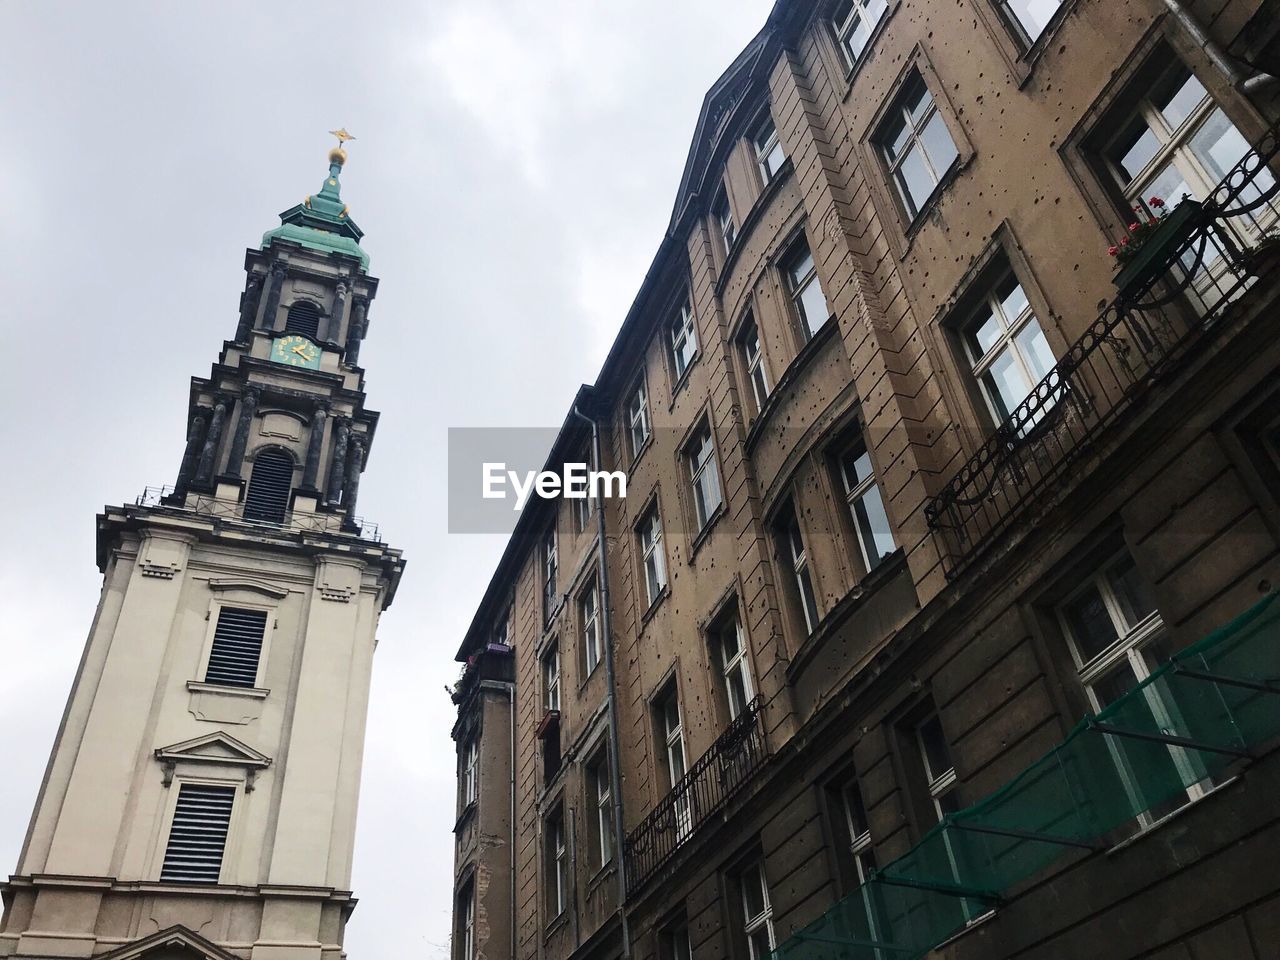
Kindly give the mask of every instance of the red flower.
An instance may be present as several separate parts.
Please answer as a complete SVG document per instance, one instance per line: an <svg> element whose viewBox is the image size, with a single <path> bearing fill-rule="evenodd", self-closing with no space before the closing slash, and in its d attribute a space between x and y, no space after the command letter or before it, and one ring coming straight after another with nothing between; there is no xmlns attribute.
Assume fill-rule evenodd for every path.
<svg viewBox="0 0 1280 960"><path fill-rule="evenodd" d="M1130 237L1124 237L1121 241L1121 246L1127 246L1129 243Z"/></svg>
<svg viewBox="0 0 1280 960"><path fill-rule="evenodd" d="M1108 248L1108 254L1113 257L1117 256L1119 251L1119 247L1113 245Z"/></svg>
<svg viewBox="0 0 1280 960"><path fill-rule="evenodd" d="M1149 205L1156 209L1164 208L1165 204L1164 202L1159 196L1152 196L1149 201Z"/></svg>
<svg viewBox="0 0 1280 960"><path fill-rule="evenodd" d="M1132 222L1128 227L1129 232L1132 233L1139 229L1139 222Z"/></svg>

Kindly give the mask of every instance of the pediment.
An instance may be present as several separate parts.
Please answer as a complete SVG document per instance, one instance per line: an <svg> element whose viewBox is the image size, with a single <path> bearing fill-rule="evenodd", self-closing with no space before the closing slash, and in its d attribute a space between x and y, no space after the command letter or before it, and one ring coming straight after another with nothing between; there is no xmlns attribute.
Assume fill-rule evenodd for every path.
<svg viewBox="0 0 1280 960"><path fill-rule="evenodd" d="M210 579L208 583L211 590L218 591L237 590L247 590L257 592L278 599L282 599L288 595L288 590L277 585L256 579L243 577L226 578Z"/></svg>
<svg viewBox="0 0 1280 960"><path fill-rule="evenodd" d="M188 960L239 960L239 958L196 933L181 925L175 925L144 938L121 946L99 956L97 960Z"/></svg>
<svg viewBox="0 0 1280 960"><path fill-rule="evenodd" d="M155 757L164 763L191 762L218 764L254 769L265 768L273 762L270 758L220 730L212 733L155 750Z"/></svg>

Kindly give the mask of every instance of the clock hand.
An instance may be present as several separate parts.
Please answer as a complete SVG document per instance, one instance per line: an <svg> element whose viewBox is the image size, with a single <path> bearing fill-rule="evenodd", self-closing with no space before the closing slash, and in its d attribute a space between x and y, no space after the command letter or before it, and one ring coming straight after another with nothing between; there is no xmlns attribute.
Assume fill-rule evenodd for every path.
<svg viewBox="0 0 1280 960"><path fill-rule="evenodd" d="M303 347L299 345L292 348L292 352L296 353L301 356L305 359L309 359L308 355L305 351Z"/></svg>

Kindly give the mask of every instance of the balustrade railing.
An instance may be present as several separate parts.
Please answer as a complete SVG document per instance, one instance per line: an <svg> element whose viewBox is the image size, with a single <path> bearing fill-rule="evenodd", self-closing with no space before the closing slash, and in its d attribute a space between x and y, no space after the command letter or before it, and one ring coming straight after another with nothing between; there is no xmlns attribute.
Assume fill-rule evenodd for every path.
<svg viewBox="0 0 1280 960"><path fill-rule="evenodd" d="M626 839L624 854L628 895L637 890L671 862L680 848L690 840L702 824L715 815L760 767L766 756L760 697L756 697L748 703L738 716Z"/></svg>
<svg viewBox="0 0 1280 960"><path fill-rule="evenodd" d="M1280 144L1280 131L1274 128L1234 166L1203 202L1185 199L1167 216L1167 226L1149 239L1133 263L1118 275L1119 294L925 508L927 523L943 538L948 576L954 576L1083 455L1102 430L1127 412L1146 389L1222 327L1223 315L1271 268L1280 238L1280 186L1271 168Z"/></svg>
<svg viewBox="0 0 1280 960"><path fill-rule="evenodd" d="M355 534L362 540L381 542L378 525L358 517L349 517L340 512L289 510L280 522L243 517L243 501L215 497L204 493L188 492L182 504L167 502L174 492L171 486L148 486L135 500L136 506L171 507L254 527L285 531L303 531L312 533Z"/></svg>

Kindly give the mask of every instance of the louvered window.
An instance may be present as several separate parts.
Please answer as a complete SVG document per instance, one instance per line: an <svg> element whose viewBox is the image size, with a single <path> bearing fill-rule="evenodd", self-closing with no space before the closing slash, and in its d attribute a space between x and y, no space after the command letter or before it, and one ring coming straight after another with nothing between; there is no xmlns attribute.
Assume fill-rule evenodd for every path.
<svg viewBox="0 0 1280 960"><path fill-rule="evenodd" d="M302 334L314 339L318 338L320 311L317 305L309 301L297 301L289 307L286 320L286 330Z"/></svg>
<svg viewBox="0 0 1280 960"><path fill-rule="evenodd" d="M161 881L183 883L217 883L219 879L235 793L235 787L189 784L181 784L161 873Z"/></svg>
<svg viewBox="0 0 1280 960"><path fill-rule="evenodd" d="M265 630L267 612L226 607L220 609L204 682L228 686L255 687Z"/></svg>
<svg viewBox="0 0 1280 960"><path fill-rule="evenodd" d="M284 521L292 488L294 462L288 454L275 450L267 450L258 455L255 460L246 496L243 514L245 518L280 523Z"/></svg>

